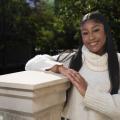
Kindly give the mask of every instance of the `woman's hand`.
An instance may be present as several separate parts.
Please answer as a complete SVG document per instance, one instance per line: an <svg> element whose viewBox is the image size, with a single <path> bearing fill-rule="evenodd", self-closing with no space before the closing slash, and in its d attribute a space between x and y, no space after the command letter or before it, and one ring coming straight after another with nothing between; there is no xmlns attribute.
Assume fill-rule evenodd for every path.
<svg viewBox="0 0 120 120"><path fill-rule="evenodd" d="M55 65L51 68L45 70L47 71L51 71L56 73L60 73L59 69L61 69L59 68L64 66L62 65Z"/></svg>
<svg viewBox="0 0 120 120"><path fill-rule="evenodd" d="M87 87L87 82L85 80L79 73L72 69L67 68L63 66L58 66L58 69L59 73L60 73L66 76L72 83L79 91L82 96L85 96L85 94Z"/></svg>
<svg viewBox="0 0 120 120"><path fill-rule="evenodd" d="M67 68L62 65L56 65L51 68L47 70L51 70L51 71L56 73L60 73L66 76L72 83L79 91L82 96L84 96L87 88L87 83L83 77L77 72L75 70Z"/></svg>

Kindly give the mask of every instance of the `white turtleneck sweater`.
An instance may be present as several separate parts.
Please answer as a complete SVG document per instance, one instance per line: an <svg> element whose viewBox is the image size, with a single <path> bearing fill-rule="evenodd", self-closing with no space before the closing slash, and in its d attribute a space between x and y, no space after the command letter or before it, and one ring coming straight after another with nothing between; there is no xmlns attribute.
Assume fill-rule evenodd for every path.
<svg viewBox="0 0 120 120"><path fill-rule="evenodd" d="M105 55L100 56L90 52L85 46L83 46L82 51L82 56L83 64L79 72L84 78L87 81L88 85L85 96L83 98L75 87L72 88L68 102L62 114L62 115L71 120L120 120L120 94L116 94L112 95L109 93L110 89L110 82L108 73L107 62L107 53L103 54ZM27 70L44 70L47 68L49 68L56 64L62 64L55 61L57 57L57 56L52 57L48 55L39 55L28 61L25 68ZM120 61L120 54L118 54L119 59ZM44 63L44 67L43 65Z"/></svg>

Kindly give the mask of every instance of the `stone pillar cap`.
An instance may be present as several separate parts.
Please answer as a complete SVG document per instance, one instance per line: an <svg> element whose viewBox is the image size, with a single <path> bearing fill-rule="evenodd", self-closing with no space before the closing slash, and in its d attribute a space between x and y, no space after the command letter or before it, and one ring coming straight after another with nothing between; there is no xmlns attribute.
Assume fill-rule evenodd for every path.
<svg viewBox="0 0 120 120"><path fill-rule="evenodd" d="M32 90L45 87L47 86L51 86L53 85L67 82L67 81L66 77L59 74L54 73L50 72L46 71L48 72L36 71L20 71L22 72L18 72L9 74L1 75L0 78L0 87L2 88L6 88L21 89Z"/></svg>

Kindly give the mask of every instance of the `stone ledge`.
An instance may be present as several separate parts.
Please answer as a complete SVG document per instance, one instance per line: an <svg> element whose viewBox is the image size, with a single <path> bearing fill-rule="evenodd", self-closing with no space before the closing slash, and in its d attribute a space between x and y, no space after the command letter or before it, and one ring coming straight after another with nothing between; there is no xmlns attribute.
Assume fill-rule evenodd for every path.
<svg viewBox="0 0 120 120"><path fill-rule="evenodd" d="M62 110L62 107L65 101L66 97L66 91L69 87L70 84L69 83L65 77L61 75L49 72L26 71L25 71L22 72L14 73L0 76L0 113L3 117L3 120L9 120L10 117L15 116L10 120L14 119L15 120L59 120L60 118L60 114ZM18 115L17 119L13 118Z"/></svg>

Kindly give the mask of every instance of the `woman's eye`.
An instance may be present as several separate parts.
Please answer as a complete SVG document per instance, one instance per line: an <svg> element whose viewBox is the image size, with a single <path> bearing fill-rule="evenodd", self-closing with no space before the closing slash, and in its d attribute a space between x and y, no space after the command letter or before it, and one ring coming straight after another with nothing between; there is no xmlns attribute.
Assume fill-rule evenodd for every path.
<svg viewBox="0 0 120 120"><path fill-rule="evenodd" d="M98 29L94 29L93 32L98 32L100 30Z"/></svg>
<svg viewBox="0 0 120 120"><path fill-rule="evenodd" d="M82 35L87 35L89 33L87 32L82 32Z"/></svg>

